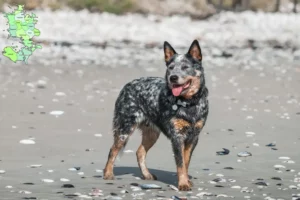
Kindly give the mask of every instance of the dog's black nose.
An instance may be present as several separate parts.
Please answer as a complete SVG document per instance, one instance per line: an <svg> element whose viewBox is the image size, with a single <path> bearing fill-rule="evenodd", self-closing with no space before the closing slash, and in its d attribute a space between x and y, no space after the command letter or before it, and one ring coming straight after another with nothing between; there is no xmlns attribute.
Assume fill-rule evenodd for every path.
<svg viewBox="0 0 300 200"><path fill-rule="evenodd" d="M174 75L170 76L170 81L173 82L177 82L178 78L178 76L177 75Z"/></svg>

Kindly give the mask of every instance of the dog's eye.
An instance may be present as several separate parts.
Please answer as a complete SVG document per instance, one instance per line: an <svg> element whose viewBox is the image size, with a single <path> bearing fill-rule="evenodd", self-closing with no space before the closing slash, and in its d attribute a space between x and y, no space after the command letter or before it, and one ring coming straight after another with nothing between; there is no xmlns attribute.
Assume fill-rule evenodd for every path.
<svg viewBox="0 0 300 200"><path fill-rule="evenodd" d="M174 66L170 66L169 69L172 70L174 69Z"/></svg>
<svg viewBox="0 0 300 200"><path fill-rule="evenodd" d="M184 66L183 65L182 70L184 70L188 69L188 66Z"/></svg>

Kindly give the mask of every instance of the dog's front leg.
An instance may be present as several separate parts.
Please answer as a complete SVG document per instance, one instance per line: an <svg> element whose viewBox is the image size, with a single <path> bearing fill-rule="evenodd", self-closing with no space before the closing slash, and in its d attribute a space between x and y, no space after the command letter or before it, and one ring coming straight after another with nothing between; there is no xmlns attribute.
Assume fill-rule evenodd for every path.
<svg viewBox="0 0 300 200"><path fill-rule="evenodd" d="M177 168L178 185L178 189L181 191L187 191L191 190L191 186L187 172L184 155L185 155L184 150L185 152L185 147L184 140L182 136L176 136L171 140L172 144L173 152L174 152L175 160Z"/></svg>
<svg viewBox="0 0 300 200"><path fill-rule="evenodd" d="M187 174L188 176L189 166L192 154L194 150L197 145L198 141L198 135L197 137L190 141L185 142L184 151L184 161L186 168ZM189 180L189 183L192 187L193 185L193 184L191 180Z"/></svg>

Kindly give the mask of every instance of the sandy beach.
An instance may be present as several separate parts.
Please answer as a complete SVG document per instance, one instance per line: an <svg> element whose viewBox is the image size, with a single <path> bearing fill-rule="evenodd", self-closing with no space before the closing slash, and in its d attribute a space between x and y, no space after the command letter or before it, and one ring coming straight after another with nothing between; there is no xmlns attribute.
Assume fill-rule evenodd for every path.
<svg viewBox="0 0 300 200"><path fill-rule="evenodd" d="M292 199L292 194L298 194L300 173L299 162L299 121L300 117L299 90L299 80L300 66L296 65L279 71L270 68L261 70L247 69L207 67L206 74L210 96L210 112L206 127L201 134L200 141L193 156L189 173L193 177L195 185L192 192L178 192L169 188L168 184L176 185L175 165L169 141L163 135L148 154L147 161L149 167L158 177L158 181L148 181L140 180L141 175L137 166L135 151L140 143L141 137L138 131L132 136L123 156L116 163L115 173L117 181L106 181L101 178L103 169L112 140L111 125L114 102L122 86L132 79L143 76L164 76L164 64L157 65L152 66L155 70L148 72L138 67L130 68L122 67L111 69L95 66L65 65L47 67L34 65L22 66L5 65L1 67L1 113L0 170L6 170L0 177L0 187L1 199L20 199L26 197L35 197L39 199L63 199L65 195L77 194L76 199L86 199L93 187L102 190L102 199L112 199L111 194L115 193L123 199L158 199L158 197L185 196L192 198L206 198L205 193L211 199L218 198L222 199L224 195L238 199L267 199ZM140 184L150 182L162 186L162 190L140 191L133 191L130 184L135 183ZM244 159L236 155L243 151L248 151L253 155ZM219 156L215 154L225 148L230 150L229 155ZM21 144L20 141L31 138L36 144ZM277 151L265 146L270 143L275 143ZM61 188L66 183L73 184L75 188ZM256 182L265 182L268 186L256 186ZM43 179L51 179L53 183L43 182ZM69 179L69 182L61 182L60 178ZM30 165L43 165L37 168L31 168ZM69 171L74 167L81 167L76 171ZM220 177L221 182L210 182ZM119 192L127 189L125 195ZM277 176L282 180L272 180ZM230 166L234 169L224 169Z"/></svg>

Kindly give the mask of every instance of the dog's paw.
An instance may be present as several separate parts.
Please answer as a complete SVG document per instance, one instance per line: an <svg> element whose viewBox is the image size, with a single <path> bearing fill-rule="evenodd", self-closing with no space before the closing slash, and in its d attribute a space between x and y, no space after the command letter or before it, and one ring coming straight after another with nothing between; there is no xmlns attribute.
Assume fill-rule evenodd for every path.
<svg viewBox="0 0 300 200"><path fill-rule="evenodd" d="M179 183L178 188L180 191L188 191L192 190L192 186L191 186L189 181L185 182L187 183Z"/></svg>
<svg viewBox="0 0 300 200"><path fill-rule="evenodd" d="M114 178L114 174L112 173L104 173L103 179L106 180L113 180Z"/></svg>
<svg viewBox="0 0 300 200"><path fill-rule="evenodd" d="M193 187L194 184L193 183L190 179L188 182L191 188L192 187Z"/></svg>
<svg viewBox="0 0 300 200"><path fill-rule="evenodd" d="M157 180L157 177L153 174L149 174L146 176L144 176L144 179L147 180Z"/></svg>

